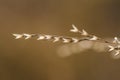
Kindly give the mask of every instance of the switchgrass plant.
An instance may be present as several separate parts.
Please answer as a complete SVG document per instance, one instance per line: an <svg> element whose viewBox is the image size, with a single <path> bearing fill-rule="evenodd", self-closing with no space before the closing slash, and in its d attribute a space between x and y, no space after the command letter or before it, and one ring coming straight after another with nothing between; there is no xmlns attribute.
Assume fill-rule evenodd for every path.
<svg viewBox="0 0 120 80"><path fill-rule="evenodd" d="M67 46L64 46L59 49L58 52L62 49L67 55L67 56L71 54L70 52L73 52L80 51L80 52L88 49L92 49L98 51L106 51L110 53L115 57L113 58L118 58L116 59L120 58L120 42L118 38L116 37L114 37L112 41L110 41L106 39L104 39L92 34L90 34L85 30L84 29L80 30L73 24L72 27L73 28L69 30L71 31L69 32L76 33L80 34L81 37L76 37L60 36L54 35L38 34L27 34L29 33L16 34L16 33L11 35L15 36L15 39L21 39L19 38L29 39L35 37L36 37L37 40L52 40L54 43L60 41L64 43L69 43L67 44L73 43L75 43L71 45L73 46L69 45L69 46L73 47L71 49L70 47L71 51L69 51Z"/></svg>

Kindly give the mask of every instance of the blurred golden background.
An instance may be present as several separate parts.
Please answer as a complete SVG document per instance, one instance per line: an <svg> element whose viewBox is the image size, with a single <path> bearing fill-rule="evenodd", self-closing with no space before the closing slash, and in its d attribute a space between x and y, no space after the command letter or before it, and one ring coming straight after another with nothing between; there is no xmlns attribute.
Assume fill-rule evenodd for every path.
<svg viewBox="0 0 120 80"><path fill-rule="evenodd" d="M71 28L71 24L75 24L79 29L84 29L88 31L90 33L95 34L101 37L112 37L116 36L120 37L120 1L118 0L0 0L0 55L0 80L120 80L120 59L116 60L111 58L109 53L99 53L92 51L85 51L84 53L80 54L75 54L68 57L62 58L57 55L57 48L62 45L64 44L60 43L54 43L46 41L38 41L34 39L25 40L21 39L16 41L12 35L12 33L39 33L52 34L74 36L80 36L70 33L69 30Z"/></svg>

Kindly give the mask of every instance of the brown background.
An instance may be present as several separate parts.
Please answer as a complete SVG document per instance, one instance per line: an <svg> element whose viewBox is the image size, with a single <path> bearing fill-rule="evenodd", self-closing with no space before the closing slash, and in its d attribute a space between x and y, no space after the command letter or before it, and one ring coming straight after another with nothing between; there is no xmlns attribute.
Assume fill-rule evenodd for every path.
<svg viewBox="0 0 120 80"><path fill-rule="evenodd" d="M69 33L69 29L71 28L71 24L75 24L80 29L85 29L89 32L97 35L101 37L112 37L116 36L120 37L120 1L118 0L0 0L0 80L120 80L120 59L116 60L111 58L109 53L97 53L93 51L87 51L82 54L77 54L64 58L59 57L56 53L57 47L63 44L57 43L53 44L52 42L44 41L38 41L34 39L26 40L21 39L19 40L15 40L11 34L14 33L24 33L22 32L31 33L38 33L53 34L62 35L75 36L75 34L73 34Z"/></svg>

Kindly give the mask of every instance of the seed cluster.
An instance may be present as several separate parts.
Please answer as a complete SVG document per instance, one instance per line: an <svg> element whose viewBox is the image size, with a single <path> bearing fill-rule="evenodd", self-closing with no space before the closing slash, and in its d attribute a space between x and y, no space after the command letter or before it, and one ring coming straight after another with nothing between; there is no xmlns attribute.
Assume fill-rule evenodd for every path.
<svg viewBox="0 0 120 80"><path fill-rule="evenodd" d="M74 25L72 25L72 29L69 30L71 31L69 32L78 33L83 37L81 38L72 37L62 36L53 35L39 34L29 34L25 33L21 34L13 34L14 37L15 35L15 39L21 39L19 38L29 39L35 37L38 39L36 40L52 40L54 42L62 41L64 43L76 43L87 40L88 41L92 41L99 42L107 44L108 50L110 52L115 52L114 55L116 56L120 54L120 42L117 37L114 37L114 40L111 42L108 41L96 36L96 35L87 34L89 33L83 29L81 31Z"/></svg>

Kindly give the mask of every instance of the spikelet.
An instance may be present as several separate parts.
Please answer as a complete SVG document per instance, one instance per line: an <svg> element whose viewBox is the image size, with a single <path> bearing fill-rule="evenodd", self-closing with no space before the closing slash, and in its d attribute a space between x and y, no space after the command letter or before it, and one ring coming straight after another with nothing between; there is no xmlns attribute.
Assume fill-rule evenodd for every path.
<svg viewBox="0 0 120 80"><path fill-rule="evenodd" d="M19 34L13 34L14 37L15 35L15 39L18 39L23 37L23 35Z"/></svg>

